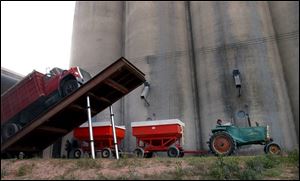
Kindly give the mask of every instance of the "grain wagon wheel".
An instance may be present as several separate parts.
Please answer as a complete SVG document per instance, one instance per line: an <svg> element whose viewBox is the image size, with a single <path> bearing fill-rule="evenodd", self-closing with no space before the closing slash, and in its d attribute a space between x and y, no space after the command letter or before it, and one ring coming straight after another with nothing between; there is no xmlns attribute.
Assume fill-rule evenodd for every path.
<svg viewBox="0 0 300 181"><path fill-rule="evenodd" d="M70 153L70 157L73 158L79 159L80 158L83 156L83 152L82 149L78 148L74 149L72 149Z"/></svg>
<svg viewBox="0 0 300 181"><path fill-rule="evenodd" d="M276 154L277 155L281 153L281 149L279 145L275 143L270 143L266 145L266 150L265 148L266 152L266 153L271 154Z"/></svg>
<svg viewBox="0 0 300 181"><path fill-rule="evenodd" d="M180 154L180 152L178 148L174 146L170 146L172 147L169 147L167 153L169 157L178 157Z"/></svg>
<svg viewBox="0 0 300 181"><path fill-rule="evenodd" d="M216 155L220 155L224 156L231 155L235 149L235 143L233 139L228 133L224 132L216 132L218 133L213 134L211 138L210 139L209 146L212 152Z"/></svg>
<svg viewBox="0 0 300 181"><path fill-rule="evenodd" d="M83 151L80 149L75 149L74 154L74 158L81 158L83 154Z"/></svg>
<svg viewBox="0 0 300 181"><path fill-rule="evenodd" d="M105 148L103 149L101 154L102 158L110 158L112 156L112 152L110 148Z"/></svg>
<svg viewBox="0 0 300 181"><path fill-rule="evenodd" d="M143 158L144 156L144 150L141 148L136 148L134 151L134 152L137 158L138 157L139 158Z"/></svg>
<svg viewBox="0 0 300 181"><path fill-rule="evenodd" d="M69 80L64 81L62 85L62 95L65 96L69 95L70 94L73 92L79 87L77 81L74 79L67 79Z"/></svg>

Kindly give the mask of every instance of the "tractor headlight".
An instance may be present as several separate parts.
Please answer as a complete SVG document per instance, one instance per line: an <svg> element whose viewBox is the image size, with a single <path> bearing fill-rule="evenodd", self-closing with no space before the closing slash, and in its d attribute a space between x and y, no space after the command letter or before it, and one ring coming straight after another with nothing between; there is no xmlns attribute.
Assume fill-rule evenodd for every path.
<svg viewBox="0 0 300 181"><path fill-rule="evenodd" d="M270 138L270 130L268 125L267 124L266 133L266 137L268 141Z"/></svg>

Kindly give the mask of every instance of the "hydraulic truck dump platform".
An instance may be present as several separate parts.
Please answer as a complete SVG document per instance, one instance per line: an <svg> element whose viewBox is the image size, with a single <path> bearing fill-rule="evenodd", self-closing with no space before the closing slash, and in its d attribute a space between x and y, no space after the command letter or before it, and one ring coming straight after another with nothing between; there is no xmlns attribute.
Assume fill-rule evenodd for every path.
<svg viewBox="0 0 300 181"><path fill-rule="evenodd" d="M47 111L44 113L39 115L26 125L14 135L1 143L1 153L15 153L19 152L36 153L40 152L60 138L87 121L88 118L87 113L87 95L90 99L91 109L91 115L94 116L105 109L136 88L145 82L144 74L127 60L123 56L121 58L96 75L76 90L71 94L65 97Z"/></svg>

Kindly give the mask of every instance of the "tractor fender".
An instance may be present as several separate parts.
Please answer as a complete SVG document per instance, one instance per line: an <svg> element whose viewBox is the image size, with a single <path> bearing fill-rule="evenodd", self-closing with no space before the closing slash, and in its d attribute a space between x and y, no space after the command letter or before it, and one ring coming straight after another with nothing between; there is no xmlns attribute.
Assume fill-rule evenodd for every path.
<svg viewBox="0 0 300 181"><path fill-rule="evenodd" d="M219 132L219 131L223 131L227 132L226 128L222 127L217 127L219 128L215 128L211 130L213 134L214 133Z"/></svg>

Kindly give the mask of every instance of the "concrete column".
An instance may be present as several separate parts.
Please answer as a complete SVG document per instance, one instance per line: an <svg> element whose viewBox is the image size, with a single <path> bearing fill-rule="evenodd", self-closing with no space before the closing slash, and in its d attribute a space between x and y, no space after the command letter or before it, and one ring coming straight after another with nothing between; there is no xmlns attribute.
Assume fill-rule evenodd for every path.
<svg viewBox="0 0 300 181"><path fill-rule="evenodd" d="M72 42L70 66L78 66L84 69L94 76L118 59L122 56L123 42L123 12L124 2L118 1L81 1L76 2L73 29ZM115 116L115 121L116 125L120 125L123 123L122 118L122 100L120 100L113 104ZM107 108L91 120L94 121L109 121L110 119L109 109Z"/></svg>
<svg viewBox="0 0 300 181"><path fill-rule="evenodd" d="M292 109L295 125L297 133L298 142L299 144L299 1L269 1L269 6L274 28L276 34L276 38L281 59L285 78Z"/></svg>
<svg viewBox="0 0 300 181"><path fill-rule="evenodd" d="M125 56L130 60L146 74L146 78L150 85L150 89L148 98L149 106L140 98L143 86L140 87L125 97L125 112L126 128L130 127L130 122L135 121L144 121L148 119L156 120L178 118L186 124L184 135L185 140L184 149L196 149L198 146L198 135L197 130L199 127L196 119L194 105L193 92L190 67L190 62L187 25L186 14L186 7L184 2L132 2L130 1L126 3L125 52ZM135 149L135 138L131 138L131 130L126 130L130 137L126 138L127 149Z"/></svg>
<svg viewBox="0 0 300 181"><path fill-rule="evenodd" d="M254 2L191 2L192 29L194 37L194 43L199 93L202 142L208 141L210 129L214 127L218 118L235 123L239 126L247 126L247 113L249 114L253 126L257 122L263 125L270 124L272 135L277 143L288 149L296 148L297 144L293 118L283 75L282 67L276 43L274 39L274 32L267 2ZM242 83L241 94L238 98L238 91L235 86L232 74L234 69L240 69Z"/></svg>

